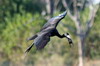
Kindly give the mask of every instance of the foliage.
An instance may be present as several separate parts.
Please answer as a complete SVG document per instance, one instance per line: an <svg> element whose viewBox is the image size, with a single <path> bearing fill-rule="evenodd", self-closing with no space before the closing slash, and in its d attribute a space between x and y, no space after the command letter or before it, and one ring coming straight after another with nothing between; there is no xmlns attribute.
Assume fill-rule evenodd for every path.
<svg viewBox="0 0 100 66"><path fill-rule="evenodd" d="M43 3L40 2L42 1L34 0L35 1L31 0L0 0L0 21L4 20L4 18L2 17L9 16L15 16L13 15L17 13L22 14L26 12L34 13L38 13L36 12L40 13L42 10L43 8L44 10L43 5L44 7ZM39 4L39 5L38 6L38 4Z"/></svg>
<svg viewBox="0 0 100 66"><path fill-rule="evenodd" d="M100 16L100 7L97 13L93 27L91 30L91 31L86 42L87 43L89 44L86 44L86 51L87 49L86 56L87 56L93 59L100 59L100 51L99 53L100 47L99 45L100 41L100 30L99 32L100 25L99 27L100 22L98 21L100 21L99 16L100 18L99 14Z"/></svg>
<svg viewBox="0 0 100 66"><path fill-rule="evenodd" d="M1 43L1 48L0 49L2 54L4 54L4 58L8 58L12 61L13 61L19 58L20 57L18 57L14 59L12 59L13 54L15 57L16 55L21 56L19 55L23 53L24 50L25 52L26 47L28 47L26 40L30 35L29 36L29 32L31 35L34 34L35 34L35 32L39 31L40 27L43 26L43 25L45 21L44 19L40 18L40 15L38 14L33 15L29 13L27 13L22 15L18 14L14 15L14 17L6 17L5 20L5 28L3 28L1 35L0 33L1 37L0 39ZM1 50L6 50L4 51ZM31 27L32 26L34 27ZM19 54L16 54L17 53Z"/></svg>

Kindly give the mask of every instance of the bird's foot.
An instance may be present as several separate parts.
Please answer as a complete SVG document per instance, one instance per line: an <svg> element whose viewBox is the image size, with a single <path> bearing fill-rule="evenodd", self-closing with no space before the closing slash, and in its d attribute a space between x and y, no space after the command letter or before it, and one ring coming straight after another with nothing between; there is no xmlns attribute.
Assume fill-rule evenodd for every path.
<svg viewBox="0 0 100 66"><path fill-rule="evenodd" d="M74 45L72 41L70 44L69 42L70 47L73 47Z"/></svg>
<svg viewBox="0 0 100 66"><path fill-rule="evenodd" d="M65 33L67 34L64 34L67 39L69 43L70 47L74 46L73 42L69 34L70 33Z"/></svg>

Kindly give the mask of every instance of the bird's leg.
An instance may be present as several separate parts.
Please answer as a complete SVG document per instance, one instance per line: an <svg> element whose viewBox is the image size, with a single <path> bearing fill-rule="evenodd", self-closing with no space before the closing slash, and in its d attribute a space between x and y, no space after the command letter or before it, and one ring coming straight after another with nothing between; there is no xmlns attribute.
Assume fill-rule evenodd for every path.
<svg viewBox="0 0 100 66"><path fill-rule="evenodd" d="M52 34L52 36L58 36L60 38L65 38L66 37L71 47L73 44L73 42L69 34L70 33L68 33L61 35L59 33L57 30L58 29L55 29Z"/></svg>
<svg viewBox="0 0 100 66"><path fill-rule="evenodd" d="M65 37L64 33L63 35L60 35L58 31L55 29L54 32L55 36L58 36L60 38L64 38Z"/></svg>

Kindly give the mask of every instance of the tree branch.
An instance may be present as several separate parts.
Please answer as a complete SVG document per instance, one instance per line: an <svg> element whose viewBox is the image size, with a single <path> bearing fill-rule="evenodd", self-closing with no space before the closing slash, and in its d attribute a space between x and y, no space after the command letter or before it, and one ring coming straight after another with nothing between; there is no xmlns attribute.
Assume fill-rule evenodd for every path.
<svg viewBox="0 0 100 66"><path fill-rule="evenodd" d="M54 5L55 11L60 0L55 0L54 4L55 3Z"/></svg>
<svg viewBox="0 0 100 66"><path fill-rule="evenodd" d="M82 6L81 9L82 10L84 10L87 3L87 0L82 0L84 1Z"/></svg>
<svg viewBox="0 0 100 66"><path fill-rule="evenodd" d="M73 4L74 10L74 14L77 18L78 14L77 5L77 1L75 0L73 0Z"/></svg>
<svg viewBox="0 0 100 66"><path fill-rule="evenodd" d="M79 11L77 9L76 2L77 4L76 0L73 0L74 4L74 8L75 12L74 10L74 15L72 15L69 8L68 9L68 5L65 0L62 0L63 6L65 7L68 12L69 13L67 13L69 17L73 20L73 23L74 21L78 32L76 33L79 33L81 29L81 26L80 15Z"/></svg>
<svg viewBox="0 0 100 66"><path fill-rule="evenodd" d="M69 9L68 5L65 0L62 0L62 3L65 8L68 12L67 14L68 14L70 18L75 20L75 17L70 13L70 9Z"/></svg>
<svg viewBox="0 0 100 66"><path fill-rule="evenodd" d="M95 7L91 6L89 7L90 11L89 18L86 24L87 28L85 29L87 29L85 35L86 36L87 36L90 30L93 25L95 16L98 10L99 6Z"/></svg>

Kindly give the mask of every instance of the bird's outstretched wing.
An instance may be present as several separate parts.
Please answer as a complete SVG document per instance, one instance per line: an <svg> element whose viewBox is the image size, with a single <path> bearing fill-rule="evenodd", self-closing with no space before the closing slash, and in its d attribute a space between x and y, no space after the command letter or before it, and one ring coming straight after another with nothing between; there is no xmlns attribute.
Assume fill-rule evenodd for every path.
<svg viewBox="0 0 100 66"><path fill-rule="evenodd" d="M50 40L50 36L48 34L44 34L46 35L38 36L34 41L34 45L36 46L37 50L43 49Z"/></svg>

